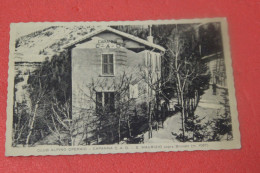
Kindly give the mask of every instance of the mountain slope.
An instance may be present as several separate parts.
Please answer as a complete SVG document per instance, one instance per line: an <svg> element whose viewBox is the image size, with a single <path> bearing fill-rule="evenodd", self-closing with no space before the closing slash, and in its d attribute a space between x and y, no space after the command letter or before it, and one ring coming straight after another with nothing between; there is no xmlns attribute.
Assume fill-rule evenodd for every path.
<svg viewBox="0 0 260 173"><path fill-rule="evenodd" d="M67 44L72 41L77 39L83 35L84 35L96 29L94 27L86 26L74 26L70 27L66 26L52 26L47 28L46 28L21 37L16 40L15 47L16 47L15 52L15 62L19 61L38 62L44 61L46 57L47 57L51 58L55 53L59 52L61 47L66 44Z"/></svg>

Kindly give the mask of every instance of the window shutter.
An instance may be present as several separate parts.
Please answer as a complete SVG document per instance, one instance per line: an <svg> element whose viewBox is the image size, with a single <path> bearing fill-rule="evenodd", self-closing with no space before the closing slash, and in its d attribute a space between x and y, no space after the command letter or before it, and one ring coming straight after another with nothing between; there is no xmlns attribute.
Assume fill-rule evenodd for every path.
<svg viewBox="0 0 260 173"><path fill-rule="evenodd" d="M138 85L137 84L135 85L129 85L129 90L130 98L138 98L139 93L137 92L139 92L138 89Z"/></svg>

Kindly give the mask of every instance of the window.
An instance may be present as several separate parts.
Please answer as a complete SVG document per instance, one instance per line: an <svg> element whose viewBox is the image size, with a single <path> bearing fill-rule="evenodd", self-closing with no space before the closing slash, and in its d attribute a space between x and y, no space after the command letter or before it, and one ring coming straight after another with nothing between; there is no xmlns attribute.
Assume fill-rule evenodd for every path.
<svg viewBox="0 0 260 173"><path fill-rule="evenodd" d="M103 107L105 109L103 110L114 111L115 107L115 93L113 92L97 92L96 95L96 105L97 111L102 110Z"/></svg>
<svg viewBox="0 0 260 173"><path fill-rule="evenodd" d="M105 75L114 75L114 55L112 54L102 54L102 74Z"/></svg>

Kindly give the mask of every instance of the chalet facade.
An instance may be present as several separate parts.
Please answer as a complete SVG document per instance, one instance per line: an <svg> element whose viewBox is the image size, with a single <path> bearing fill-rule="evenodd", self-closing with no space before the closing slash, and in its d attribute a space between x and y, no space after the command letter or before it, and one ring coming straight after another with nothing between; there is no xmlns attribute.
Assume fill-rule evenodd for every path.
<svg viewBox="0 0 260 173"><path fill-rule="evenodd" d="M152 36L148 36L148 41L109 27L107 27L92 32L80 39L64 47L69 51L71 58L72 72L72 118L87 118L87 121L81 121L81 123L95 119L95 112L100 107L109 107L109 109L115 109L118 96L123 97L127 97L136 101L137 102L145 102L151 96L155 94L150 88L149 86L154 84L160 78L161 72L161 53L165 51L165 49L158 45L154 44Z"/></svg>

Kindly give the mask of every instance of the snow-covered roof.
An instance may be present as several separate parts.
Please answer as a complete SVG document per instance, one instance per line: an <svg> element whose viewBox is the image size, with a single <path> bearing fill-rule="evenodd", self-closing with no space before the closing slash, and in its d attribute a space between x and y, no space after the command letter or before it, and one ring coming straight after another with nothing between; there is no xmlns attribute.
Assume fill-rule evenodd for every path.
<svg viewBox="0 0 260 173"><path fill-rule="evenodd" d="M143 39L137 37L127 33L114 29L110 27L106 27L98 30L96 30L88 34L77 40L62 47L63 49L67 49L73 46L78 43L82 42L83 41L100 33L107 31L117 34L123 37L125 37L132 40L142 44L149 47L157 49L161 51L165 51L165 47L164 49L163 47L147 41Z"/></svg>

